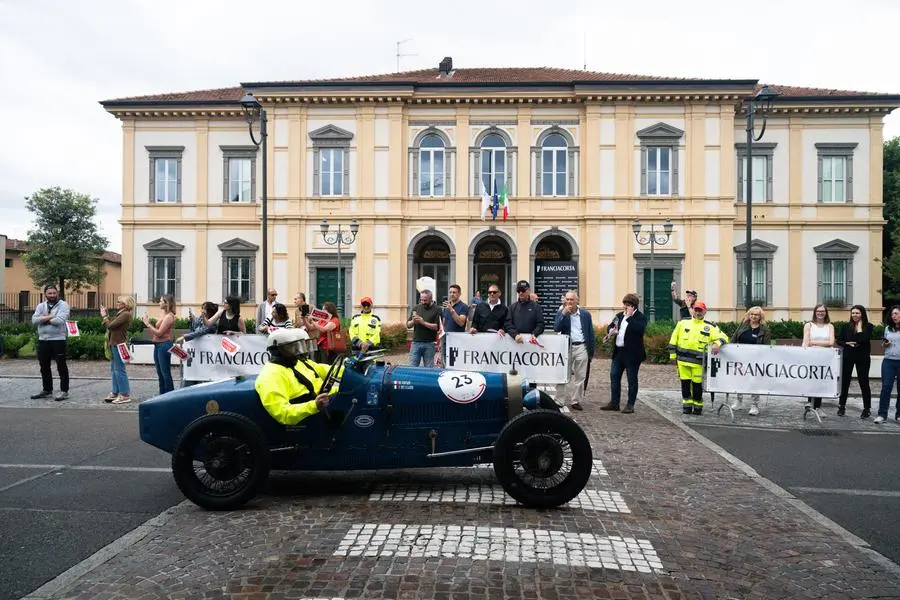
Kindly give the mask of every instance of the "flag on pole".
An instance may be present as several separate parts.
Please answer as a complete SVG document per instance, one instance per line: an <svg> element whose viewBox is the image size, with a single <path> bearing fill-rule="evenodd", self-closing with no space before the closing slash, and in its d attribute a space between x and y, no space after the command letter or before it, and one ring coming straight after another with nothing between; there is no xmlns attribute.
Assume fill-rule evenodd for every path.
<svg viewBox="0 0 900 600"><path fill-rule="evenodd" d="M502 215L503 221L506 221L510 213L509 199L508 192L508 185L504 182L504 186L500 201L500 206L502 209Z"/></svg>
<svg viewBox="0 0 900 600"><path fill-rule="evenodd" d="M491 208L492 216L493 220L496 220L498 214L499 206L499 197L498 193L497 184L495 180L493 188L493 194Z"/></svg>
<svg viewBox="0 0 900 600"><path fill-rule="evenodd" d="M491 204L491 199L490 195L487 190L483 181L482 180L481 187L481 218L484 222L486 213L490 210Z"/></svg>

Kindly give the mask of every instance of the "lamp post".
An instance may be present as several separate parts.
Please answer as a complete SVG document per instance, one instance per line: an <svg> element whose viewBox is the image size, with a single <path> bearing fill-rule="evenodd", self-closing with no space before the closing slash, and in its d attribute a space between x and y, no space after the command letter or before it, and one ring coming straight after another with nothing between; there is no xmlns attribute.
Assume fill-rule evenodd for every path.
<svg viewBox="0 0 900 600"><path fill-rule="evenodd" d="M673 229L673 225L670 220L666 220L662 227L663 231L661 235L658 231L655 224L650 224L648 232L646 236L642 236L642 223L637 219L633 221L632 229L635 239L638 244L643 246L650 245L650 278L649 307L648 309L650 321L655 321L655 278L654 263L655 245L666 245L670 240Z"/></svg>
<svg viewBox="0 0 900 600"><path fill-rule="evenodd" d="M267 191L267 114L261 104L252 94L248 93L243 96L240 101L249 130L251 140L255 146L262 148L262 185L261 192L262 214L262 287L264 296L268 289L268 266ZM255 139L253 129L253 124L258 119L260 123L260 140Z"/></svg>
<svg viewBox="0 0 900 600"><path fill-rule="evenodd" d="M746 247L744 275L746 280L745 297L745 308L749 308L752 304L753 287L752 274L752 216L753 182L752 176L753 142L761 140L765 132L768 113L770 112L773 100L780 95L767 86L763 86L756 94L745 101L747 105L746 149L746 191L745 195L746 209ZM755 133L755 115L758 110L762 119L762 127L758 137Z"/></svg>
<svg viewBox="0 0 900 600"><path fill-rule="evenodd" d="M332 232L329 231L329 225L327 219L322 219L320 226L324 242L329 245L337 245L337 296L338 294L337 305L338 313L343 316L344 310L342 283L343 276L342 271L342 245L349 245L354 242L359 229L359 225L357 220L353 219L349 226L349 231L345 230L341 224L338 224L336 230Z"/></svg>

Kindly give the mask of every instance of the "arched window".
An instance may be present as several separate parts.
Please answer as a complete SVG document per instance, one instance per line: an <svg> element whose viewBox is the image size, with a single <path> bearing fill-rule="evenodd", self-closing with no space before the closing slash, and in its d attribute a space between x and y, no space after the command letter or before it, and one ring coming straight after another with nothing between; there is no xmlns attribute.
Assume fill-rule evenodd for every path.
<svg viewBox="0 0 900 600"><path fill-rule="evenodd" d="M506 144L498 134L490 134L483 139L480 147L481 151L481 174L483 187L489 194L502 193L507 180Z"/></svg>
<svg viewBox="0 0 900 600"><path fill-rule="evenodd" d="M442 139L438 135L428 134L422 141L419 147L419 196L445 196L445 176L446 172L445 145Z"/></svg>
<svg viewBox="0 0 900 600"><path fill-rule="evenodd" d="M564 196L568 195L567 178L568 171L567 153L568 145L563 136L557 133L552 133L545 138L541 146L542 175L541 196Z"/></svg>

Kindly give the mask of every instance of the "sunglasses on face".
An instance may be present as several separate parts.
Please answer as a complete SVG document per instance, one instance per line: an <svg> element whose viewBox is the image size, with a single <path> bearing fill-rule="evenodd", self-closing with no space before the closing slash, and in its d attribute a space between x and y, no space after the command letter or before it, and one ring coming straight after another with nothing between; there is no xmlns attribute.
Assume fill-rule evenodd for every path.
<svg viewBox="0 0 900 600"><path fill-rule="evenodd" d="M499 290L491 290L487 293L492 294L499 294Z"/></svg>
<svg viewBox="0 0 900 600"><path fill-rule="evenodd" d="M371 304L367 303L362 303L361 307L371 307Z"/></svg>

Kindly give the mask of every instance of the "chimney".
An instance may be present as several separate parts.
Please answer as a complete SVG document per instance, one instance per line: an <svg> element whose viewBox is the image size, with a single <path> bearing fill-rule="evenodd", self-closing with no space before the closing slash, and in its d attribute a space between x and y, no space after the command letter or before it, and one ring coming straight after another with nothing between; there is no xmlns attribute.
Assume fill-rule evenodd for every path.
<svg viewBox="0 0 900 600"><path fill-rule="evenodd" d="M439 64L440 76L449 76L453 68L452 61L452 57L447 56Z"/></svg>

